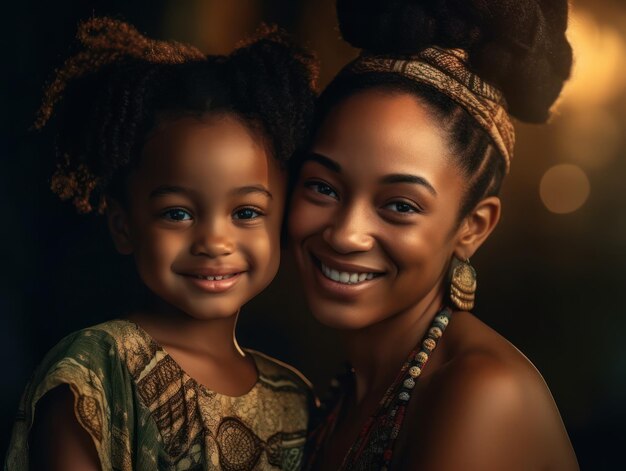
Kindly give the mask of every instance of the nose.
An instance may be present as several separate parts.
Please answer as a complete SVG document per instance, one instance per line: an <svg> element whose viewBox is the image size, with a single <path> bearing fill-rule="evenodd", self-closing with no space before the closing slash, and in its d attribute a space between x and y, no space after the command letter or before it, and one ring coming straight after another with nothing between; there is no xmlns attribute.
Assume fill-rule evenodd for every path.
<svg viewBox="0 0 626 471"><path fill-rule="evenodd" d="M344 254L355 252L362 252L371 250L374 244L374 238L371 233L372 223L371 219L366 208L360 205L353 205L344 211L337 213L336 218L323 231L323 240L337 252Z"/></svg>
<svg viewBox="0 0 626 471"><path fill-rule="evenodd" d="M215 258L233 253L235 246L235 241L228 229L225 225L214 222L210 222L197 226L191 248L192 255L201 255Z"/></svg>

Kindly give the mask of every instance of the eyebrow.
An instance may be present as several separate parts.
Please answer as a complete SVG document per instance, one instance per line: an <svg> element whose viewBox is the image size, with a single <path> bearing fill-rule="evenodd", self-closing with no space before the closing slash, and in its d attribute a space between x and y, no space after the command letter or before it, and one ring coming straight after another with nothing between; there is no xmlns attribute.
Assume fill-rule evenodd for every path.
<svg viewBox="0 0 626 471"><path fill-rule="evenodd" d="M391 174L385 176L379 181L384 184L389 184L404 183L415 184L423 186L432 194L437 197L437 193L433 186L424 178L420 176L408 174Z"/></svg>
<svg viewBox="0 0 626 471"><path fill-rule="evenodd" d="M260 184L258 185L249 185L237 188L231 192L234 194L239 195L246 195L254 193L260 193L264 195L270 199L274 199L271 193L267 188Z"/></svg>
<svg viewBox="0 0 626 471"><path fill-rule="evenodd" d="M415 184L423 186L433 195L437 197L437 193L433 186L424 178L416 175L406 174L390 174L381 178L380 182L384 184L389 184L404 183ZM341 166L335 161L323 155L311 151L304 159L304 162L309 161L313 161L318 163L332 171L337 173L341 173Z"/></svg>
<svg viewBox="0 0 626 471"><path fill-rule="evenodd" d="M435 189L428 180L420 176L401 173L396 173L384 176L379 182L390 185L394 183L411 183L417 185L421 185L434 195L437 196ZM315 152L311 152L304 158L304 162L311 160L319 164L336 173L341 173L341 165L324 155Z"/></svg>
<svg viewBox="0 0 626 471"><path fill-rule="evenodd" d="M303 163L307 161L312 161L316 162L332 171L336 173L340 173L342 169L340 165L335 161L323 155L313 152L306 154Z"/></svg>
<svg viewBox="0 0 626 471"><path fill-rule="evenodd" d="M193 191L184 187L172 185L162 185L152 191L149 196L151 198L161 197L173 194L181 193L187 195L193 193ZM249 185L236 188L230 193L236 195L246 195L254 193L260 193L271 199L273 199L272 193L262 185Z"/></svg>
<svg viewBox="0 0 626 471"><path fill-rule="evenodd" d="M150 192L149 198L162 197L174 193L182 193L187 194L191 193L191 190L180 186L168 185L162 185Z"/></svg>

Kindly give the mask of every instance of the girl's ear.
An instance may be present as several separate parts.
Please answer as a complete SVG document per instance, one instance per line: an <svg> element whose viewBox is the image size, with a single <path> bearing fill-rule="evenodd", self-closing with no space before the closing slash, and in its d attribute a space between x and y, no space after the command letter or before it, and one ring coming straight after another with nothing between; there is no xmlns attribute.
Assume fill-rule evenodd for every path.
<svg viewBox="0 0 626 471"><path fill-rule="evenodd" d="M109 228L115 247L120 254L129 255L133 253L133 246L129 228L127 211L115 200L111 198L107 198L107 203L106 214Z"/></svg>
<svg viewBox="0 0 626 471"><path fill-rule="evenodd" d="M488 237L496 226L500 218L501 212L501 200L497 197L494 196L486 198L479 202L469 215L464 219L457 233L457 244L454 252L455 256L461 260L466 260L472 257L477 250Z"/></svg>

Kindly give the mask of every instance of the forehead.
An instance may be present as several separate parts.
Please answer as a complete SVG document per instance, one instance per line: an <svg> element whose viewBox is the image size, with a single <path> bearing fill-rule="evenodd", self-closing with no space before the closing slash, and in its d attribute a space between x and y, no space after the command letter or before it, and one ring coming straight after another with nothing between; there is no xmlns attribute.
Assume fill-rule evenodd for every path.
<svg viewBox="0 0 626 471"><path fill-rule="evenodd" d="M250 180L269 183L271 171L279 166L267 154L260 137L254 134L236 118L228 116L205 117L207 118L184 117L164 122L150 136L144 147L140 164L137 173L143 179L159 181L177 181L192 185L210 185L214 187L229 185L234 181L244 181L248 184Z"/></svg>
<svg viewBox="0 0 626 471"><path fill-rule="evenodd" d="M369 90L351 96L333 108L321 126L314 142L313 151L328 156L345 167L364 170L375 173L418 173L433 179L454 170L450 163L450 153L447 139L437 119L433 117L429 109L414 97L406 93Z"/></svg>

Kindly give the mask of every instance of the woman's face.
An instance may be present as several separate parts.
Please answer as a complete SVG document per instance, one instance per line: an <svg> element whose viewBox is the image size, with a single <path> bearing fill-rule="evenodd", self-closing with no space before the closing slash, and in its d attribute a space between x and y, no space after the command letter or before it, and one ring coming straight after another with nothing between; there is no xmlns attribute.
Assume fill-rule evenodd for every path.
<svg viewBox="0 0 626 471"><path fill-rule="evenodd" d="M332 110L319 130L310 153L302 167L292 200L289 221L291 243L311 311L321 322L334 328L357 329L366 327L416 307L421 300L439 295L448 265L458 243L457 218L466 186L460 171L453 165L447 140L425 106L408 94L370 90L356 94L342 102Z"/></svg>

